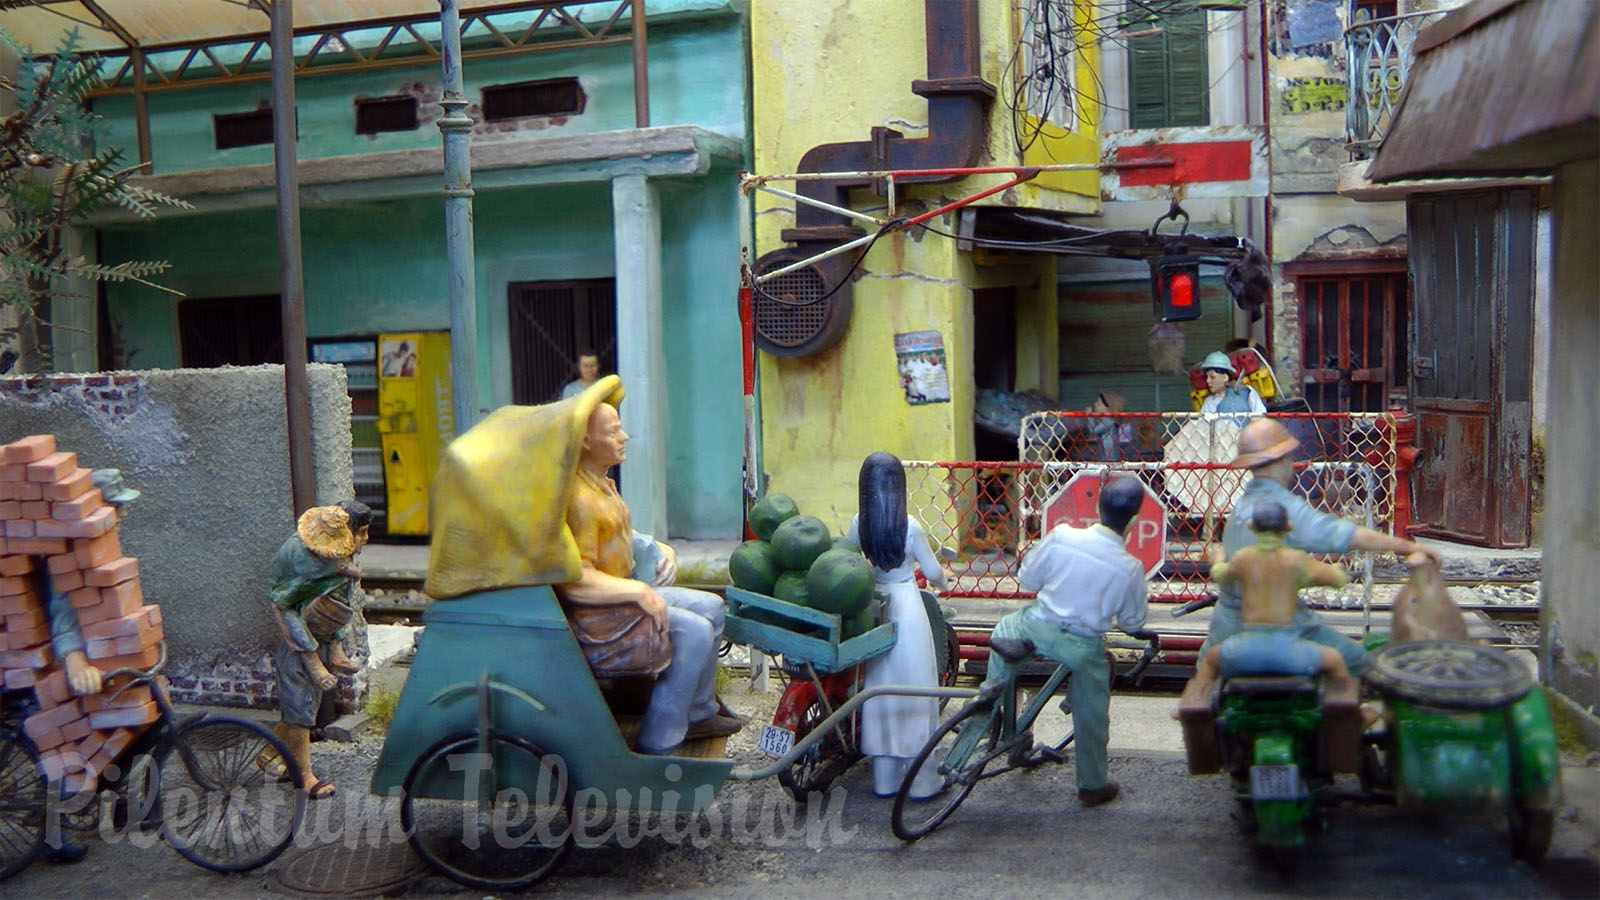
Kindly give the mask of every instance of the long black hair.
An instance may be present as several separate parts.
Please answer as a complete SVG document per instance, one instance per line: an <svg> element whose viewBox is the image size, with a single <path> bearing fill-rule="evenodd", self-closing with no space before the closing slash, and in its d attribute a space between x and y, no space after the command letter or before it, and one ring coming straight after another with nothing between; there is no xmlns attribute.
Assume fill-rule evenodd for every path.
<svg viewBox="0 0 1600 900"><path fill-rule="evenodd" d="M888 571L903 565L907 538L906 485L904 467L898 458L886 452L874 452L863 461L859 476L858 515L858 535L863 555L878 569Z"/></svg>

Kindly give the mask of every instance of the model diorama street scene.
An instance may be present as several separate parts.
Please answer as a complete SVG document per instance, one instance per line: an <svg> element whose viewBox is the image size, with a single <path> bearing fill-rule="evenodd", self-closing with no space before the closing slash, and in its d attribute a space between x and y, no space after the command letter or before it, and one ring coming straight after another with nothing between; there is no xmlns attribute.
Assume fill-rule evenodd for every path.
<svg viewBox="0 0 1600 900"><path fill-rule="evenodd" d="M1600 897L1600 417L1592 397L1600 308L1600 3L1554 0L20 0L0 3L0 892L22 897L727 896Z"/></svg>

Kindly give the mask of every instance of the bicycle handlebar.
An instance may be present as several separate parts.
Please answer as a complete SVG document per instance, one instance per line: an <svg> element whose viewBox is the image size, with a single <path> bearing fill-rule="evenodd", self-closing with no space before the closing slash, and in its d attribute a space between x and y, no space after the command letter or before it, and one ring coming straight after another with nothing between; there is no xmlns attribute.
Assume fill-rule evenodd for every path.
<svg viewBox="0 0 1600 900"><path fill-rule="evenodd" d="M102 673L102 683L108 682L113 678L128 675L135 676L127 683L120 687L108 697L108 702L119 696L123 691L137 683L153 679L165 665L168 660L166 643L163 639L159 644L160 654L158 659L151 668L145 670L129 667L121 668Z"/></svg>
<svg viewBox="0 0 1600 900"><path fill-rule="evenodd" d="M1144 672L1160 651L1160 635L1154 631L1149 629L1142 629L1128 633L1131 637L1148 642L1142 654L1131 670L1121 677L1125 683L1130 682L1136 687L1141 684Z"/></svg>
<svg viewBox="0 0 1600 900"><path fill-rule="evenodd" d="M1181 617L1216 604L1219 599L1215 596L1206 596L1186 603L1174 609L1170 613L1172 617Z"/></svg>

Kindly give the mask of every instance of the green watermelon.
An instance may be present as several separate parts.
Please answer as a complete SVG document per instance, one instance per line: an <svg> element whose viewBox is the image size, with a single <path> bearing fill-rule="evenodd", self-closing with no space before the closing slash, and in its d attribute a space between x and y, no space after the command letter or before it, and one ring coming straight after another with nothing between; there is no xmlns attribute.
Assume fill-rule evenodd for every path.
<svg viewBox="0 0 1600 900"><path fill-rule="evenodd" d="M777 579L773 595L781 600L803 606L809 606L809 598L806 584L807 574L803 572L791 572L783 572Z"/></svg>
<svg viewBox="0 0 1600 900"><path fill-rule="evenodd" d="M842 639L847 640L861 635L875 628L878 624L870 609L864 609L854 615L844 618L842 625Z"/></svg>
<svg viewBox="0 0 1600 900"><path fill-rule="evenodd" d="M830 549L819 556L807 572L806 584L814 608L839 615L850 616L857 614L866 608L871 599L875 581L872 565L859 553L843 549Z"/></svg>
<svg viewBox="0 0 1600 900"><path fill-rule="evenodd" d="M729 560L729 574L735 585L746 590L763 595L772 595L777 578L781 570L774 560L770 544L763 540L745 542L733 551Z"/></svg>
<svg viewBox="0 0 1600 900"><path fill-rule="evenodd" d="M843 536L833 538L832 545L832 549L842 549L858 553L861 552L858 544Z"/></svg>
<svg viewBox="0 0 1600 900"><path fill-rule="evenodd" d="M752 507L748 515L749 525L758 538L764 541L770 541L777 528L785 521L798 515L798 508L794 501L786 495L779 493L769 493Z"/></svg>
<svg viewBox="0 0 1600 900"><path fill-rule="evenodd" d="M817 517L797 516L788 519L778 526L771 540L775 561L786 570L802 573L807 572L816 559L832 548L832 539L826 526Z"/></svg>

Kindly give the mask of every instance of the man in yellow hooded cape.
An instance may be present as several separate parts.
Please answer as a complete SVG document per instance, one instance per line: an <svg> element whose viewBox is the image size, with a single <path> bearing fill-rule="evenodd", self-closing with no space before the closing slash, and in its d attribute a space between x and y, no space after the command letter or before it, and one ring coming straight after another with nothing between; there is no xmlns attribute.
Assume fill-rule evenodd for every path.
<svg viewBox="0 0 1600 900"><path fill-rule="evenodd" d="M596 676L659 675L635 743L641 753L667 754L687 739L731 734L742 725L714 695L714 681L726 607L717 595L670 586L677 572L672 549L632 530L627 508L607 472L624 460L627 440L617 408L624 393L619 377L605 376L575 397L538 407L502 407L452 443L447 450L433 487L434 523L426 593L441 601L470 592L520 585L553 584Z"/></svg>

